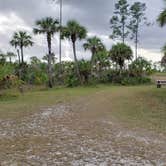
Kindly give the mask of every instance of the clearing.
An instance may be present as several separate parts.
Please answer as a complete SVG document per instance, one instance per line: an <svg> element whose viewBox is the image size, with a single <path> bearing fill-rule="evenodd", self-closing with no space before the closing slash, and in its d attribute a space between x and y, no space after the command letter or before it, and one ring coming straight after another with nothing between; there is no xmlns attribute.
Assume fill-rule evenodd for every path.
<svg viewBox="0 0 166 166"><path fill-rule="evenodd" d="M108 166L112 165L141 166L145 165L148 166L154 165L161 166L166 166L166 88L158 89L154 86L137 86L133 87L107 86L101 85L97 87L74 88L74 89L67 88L61 89L57 89L50 91L36 91L28 92L23 95L15 95L15 92L6 92L6 97L1 97L0 106L0 166L21 165L27 166L31 165L38 166L44 165L69 166Z"/></svg>

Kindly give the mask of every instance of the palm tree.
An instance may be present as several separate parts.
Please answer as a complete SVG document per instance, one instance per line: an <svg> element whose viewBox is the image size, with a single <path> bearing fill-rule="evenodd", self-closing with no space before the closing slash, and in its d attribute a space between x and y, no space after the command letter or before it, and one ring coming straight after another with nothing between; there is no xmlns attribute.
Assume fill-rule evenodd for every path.
<svg viewBox="0 0 166 166"><path fill-rule="evenodd" d="M165 9L159 14L161 15L159 15L157 20L160 26L163 27L166 23L166 9Z"/></svg>
<svg viewBox="0 0 166 166"><path fill-rule="evenodd" d="M166 22L166 7L160 14L158 17L157 21L161 27L165 26ZM166 3L166 0L165 1Z"/></svg>
<svg viewBox="0 0 166 166"><path fill-rule="evenodd" d="M71 21L68 21L66 27L63 27L62 34L62 39L66 38L67 39L71 41L72 42L73 50L74 58L76 67L76 71L79 79L82 84L82 81L79 68L78 61L76 53L76 42L77 40L81 40L86 38L87 32L86 28L80 25L77 21L73 20L69 20Z"/></svg>
<svg viewBox="0 0 166 166"><path fill-rule="evenodd" d="M31 36L26 33L28 32L22 31L18 31L20 32L15 32L13 36L13 38L10 42L10 44L16 48L17 47L19 47L21 52L21 62L23 65L24 61L24 47L32 46L33 44L32 38Z"/></svg>
<svg viewBox="0 0 166 166"><path fill-rule="evenodd" d="M115 45L113 45L111 50L110 51L110 56L111 60L117 64L117 66L118 64L120 68L120 72L121 72L125 64L125 60L131 60L133 57L133 53L131 48L129 48L131 47L127 45L122 43L118 43Z"/></svg>
<svg viewBox="0 0 166 166"><path fill-rule="evenodd" d="M100 51L105 50L105 46L104 45L100 39L97 37L95 36L91 38L88 38L86 44L85 42L83 46L85 50L90 50L92 54L91 58L91 62L92 68L94 63L95 57L95 56L99 50Z"/></svg>
<svg viewBox="0 0 166 166"><path fill-rule="evenodd" d="M15 48L17 51L18 60L19 64L21 63L20 56L20 50L19 50L17 41L13 39L14 40L10 41L10 44L15 47Z"/></svg>
<svg viewBox="0 0 166 166"><path fill-rule="evenodd" d="M12 57L16 57L17 55L12 52L7 52L6 55L6 57L8 57L11 64L11 61Z"/></svg>
<svg viewBox="0 0 166 166"><path fill-rule="evenodd" d="M52 62L51 64L52 60L52 54L53 56L52 49L52 39L55 33L58 32L59 28L59 21L56 19L54 19L50 17L46 17L46 18L36 21L36 26L38 27L33 29L35 30L33 30L35 34L45 34L47 39L48 49L48 53L47 57L48 55L47 61L48 59L48 71L49 83L49 87L51 88L53 87L52 74Z"/></svg>

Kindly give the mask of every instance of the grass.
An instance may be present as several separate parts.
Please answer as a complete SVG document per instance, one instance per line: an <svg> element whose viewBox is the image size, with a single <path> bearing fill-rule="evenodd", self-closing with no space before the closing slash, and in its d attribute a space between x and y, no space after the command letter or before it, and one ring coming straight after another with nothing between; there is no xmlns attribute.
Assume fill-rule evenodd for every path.
<svg viewBox="0 0 166 166"><path fill-rule="evenodd" d="M121 121L131 125L131 126L136 127L138 126L142 128L146 128L151 130L155 130L160 132L166 132L166 88L160 89L158 89L154 86L140 86L136 87L133 87L119 88L119 91L116 91L112 93L112 110L111 114L118 118Z"/></svg>
<svg viewBox="0 0 166 166"><path fill-rule="evenodd" d="M110 109L109 115L117 118L121 122L123 122L132 126L137 126L162 132L166 131L166 88L158 89L154 85L148 86L135 86L131 87L117 86L103 85L99 85L96 87L88 87L68 88L64 88L48 90L39 91L39 90L35 91L31 91L21 95L17 92L13 90L5 91L6 95L4 97L0 96L0 119L9 118L18 118L18 119L22 116L26 116L33 112L38 110L42 107L51 106L57 104L57 103L73 101L80 96L97 95L99 102L101 97L108 99L110 104L108 106ZM101 106L104 110L105 105ZM95 93L97 92L103 92L101 93ZM102 94L102 96L99 95Z"/></svg>

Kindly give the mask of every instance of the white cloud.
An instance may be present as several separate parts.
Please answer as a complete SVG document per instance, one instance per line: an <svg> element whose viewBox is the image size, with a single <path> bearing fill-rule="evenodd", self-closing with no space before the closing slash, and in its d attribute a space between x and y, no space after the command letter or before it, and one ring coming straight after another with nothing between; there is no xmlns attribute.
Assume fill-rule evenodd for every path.
<svg viewBox="0 0 166 166"><path fill-rule="evenodd" d="M28 25L27 26L25 22L14 13L10 13L7 15L3 15L5 14L0 13L0 34L6 35L14 31L19 30L31 31L31 29Z"/></svg>
<svg viewBox="0 0 166 166"><path fill-rule="evenodd" d="M159 51L155 50L148 50L141 48L140 50L139 48L138 54L139 56L143 56L145 58L150 61L151 60L154 62L160 61L162 57L161 53Z"/></svg>

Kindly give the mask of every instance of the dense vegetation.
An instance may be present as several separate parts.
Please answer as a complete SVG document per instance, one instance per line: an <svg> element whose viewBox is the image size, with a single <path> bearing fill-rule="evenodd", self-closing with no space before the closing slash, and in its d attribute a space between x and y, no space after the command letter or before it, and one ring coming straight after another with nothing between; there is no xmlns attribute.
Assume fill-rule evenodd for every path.
<svg viewBox="0 0 166 166"><path fill-rule="evenodd" d="M7 88L18 87L22 90L22 84L35 85L46 85L51 88L57 85L63 85L72 87L74 86L101 83L116 83L124 85L130 85L141 84L150 82L149 75L156 71L166 71L166 47L163 48L164 56L159 64L159 65L154 64L139 56L137 52L138 48L139 36L140 29L142 24L150 25L147 21L145 14L146 8L146 4L140 2L136 2L131 5L125 0L119 0L115 5L115 9L114 14L110 20L111 33L110 38L115 39L119 39L120 42L112 46L111 50L107 50L104 44L100 38L96 36L92 37L88 37L87 29L75 20L69 20L65 26L60 26L58 19L48 17L36 21L36 27L34 27L33 31L35 35L45 34L47 41L47 54L41 60L36 57L31 57L29 63L26 62L24 58L24 48L31 47L35 44L31 35L24 31L15 32L10 42L11 46L15 47L16 53L10 52L5 53L1 52L0 55L0 89ZM62 40L68 39L71 43L73 51L74 62L57 62L54 52L52 50L52 44L54 35L60 31L61 39ZM91 53L91 60L80 60L77 56L77 44L80 40L84 41L83 47L86 52L88 49ZM157 19L161 26L165 26L165 11L163 11ZM135 57L130 46L126 44L127 39L131 38L135 44Z"/></svg>

